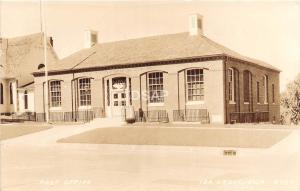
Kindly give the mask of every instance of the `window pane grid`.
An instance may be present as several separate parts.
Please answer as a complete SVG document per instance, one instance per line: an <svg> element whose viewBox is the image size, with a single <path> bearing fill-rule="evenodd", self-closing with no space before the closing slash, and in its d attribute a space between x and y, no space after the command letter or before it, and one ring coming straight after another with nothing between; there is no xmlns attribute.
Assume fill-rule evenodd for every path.
<svg viewBox="0 0 300 191"><path fill-rule="evenodd" d="M201 69L190 69L192 70L187 70L186 79L187 77L187 93L188 101L199 101L204 100L204 77L203 70Z"/></svg>
<svg viewBox="0 0 300 191"><path fill-rule="evenodd" d="M90 79L88 78L84 78L79 80L79 90L80 106L90 106L91 104L91 86Z"/></svg>
<svg viewBox="0 0 300 191"><path fill-rule="evenodd" d="M51 107L60 107L61 105L61 82L59 81L54 81L50 82L50 97Z"/></svg>
<svg viewBox="0 0 300 191"><path fill-rule="evenodd" d="M235 101L234 98L235 100L234 93L234 87L235 89L234 80L234 71L231 67L229 70L228 68L228 77L229 93L229 100L231 101Z"/></svg>
<svg viewBox="0 0 300 191"><path fill-rule="evenodd" d="M244 74L244 80L243 78L244 86L244 102L250 102L250 94L252 90L251 89L251 73L248 71L244 71L243 76Z"/></svg>
<svg viewBox="0 0 300 191"><path fill-rule="evenodd" d="M149 85L148 86L150 99L150 103L159 103L164 102L164 98L163 83L163 73L161 72L155 72L153 73L149 73L148 76L148 81Z"/></svg>

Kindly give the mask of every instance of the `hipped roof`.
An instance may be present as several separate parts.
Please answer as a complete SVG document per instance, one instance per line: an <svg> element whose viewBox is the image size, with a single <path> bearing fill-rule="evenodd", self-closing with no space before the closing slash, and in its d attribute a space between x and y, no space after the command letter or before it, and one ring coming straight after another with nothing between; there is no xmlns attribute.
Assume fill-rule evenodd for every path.
<svg viewBox="0 0 300 191"><path fill-rule="evenodd" d="M252 64L256 65L276 71L281 71L270 64L244 56L225 47L211 40L203 35L196 35L192 36L187 33L178 33L176 34L172 34L155 36L142 38L125 40L121 41L105 43L100 43L90 48L81 50L61 60L49 67L49 71L61 71L110 66L119 65L131 65L157 61L172 60L204 56L224 55L243 60Z"/></svg>

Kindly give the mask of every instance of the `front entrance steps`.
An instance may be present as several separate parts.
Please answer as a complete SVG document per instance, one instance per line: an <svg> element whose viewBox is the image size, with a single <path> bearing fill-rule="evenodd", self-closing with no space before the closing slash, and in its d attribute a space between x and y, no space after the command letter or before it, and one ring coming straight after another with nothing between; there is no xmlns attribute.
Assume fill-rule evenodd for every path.
<svg viewBox="0 0 300 191"><path fill-rule="evenodd" d="M92 127L100 128L111 127L119 127L126 124L127 123L123 120L125 119L121 117L117 117L109 118L111 117L107 117L105 118L96 118L90 122L86 124L87 126Z"/></svg>

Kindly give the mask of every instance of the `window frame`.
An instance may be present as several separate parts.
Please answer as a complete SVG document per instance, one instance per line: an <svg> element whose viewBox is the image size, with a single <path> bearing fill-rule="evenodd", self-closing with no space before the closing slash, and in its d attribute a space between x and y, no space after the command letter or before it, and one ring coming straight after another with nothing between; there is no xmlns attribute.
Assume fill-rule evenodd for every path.
<svg viewBox="0 0 300 191"><path fill-rule="evenodd" d="M4 89L2 81L0 84L0 104L3 105L4 103Z"/></svg>
<svg viewBox="0 0 300 191"><path fill-rule="evenodd" d="M256 84L257 88L257 93L256 91L257 95L256 93L257 99L257 104L260 104L260 83L261 82L257 81L257 86Z"/></svg>
<svg viewBox="0 0 300 191"><path fill-rule="evenodd" d="M251 99L252 87L252 75L250 71L249 70L245 70L243 73L243 98L244 104L250 104ZM248 82L247 86L245 86L246 82L245 84L246 79L245 76L246 78L246 74L248 79L247 83ZM248 91L246 95L246 90L248 90ZM246 96L247 94L247 98Z"/></svg>
<svg viewBox="0 0 300 191"><path fill-rule="evenodd" d="M49 81L49 92L50 108L53 109L57 108L61 108L62 104L62 99L61 82L63 81L59 80L53 80ZM57 85L53 87L52 88L52 84ZM54 106L54 103L58 103L56 104Z"/></svg>
<svg viewBox="0 0 300 191"><path fill-rule="evenodd" d="M91 86L91 79L93 78L88 78L89 77L85 78L79 78L78 81L78 91L79 95L78 96L78 104L80 108L91 107L92 103L90 102L92 102L91 95L92 97ZM83 89L82 85L81 83L85 84L85 87L87 84L88 89ZM82 93L86 92L85 93L85 94ZM89 93L86 93L87 92Z"/></svg>
<svg viewBox="0 0 300 191"><path fill-rule="evenodd" d="M203 104L205 101L205 88L204 69L202 68L190 68L185 70L185 84L186 88L185 88L187 100L187 105ZM196 83L196 87L199 83L199 87L194 88L193 86L195 85ZM194 72L190 74L189 73L190 71L194 71ZM195 72L197 70L199 70L199 73ZM197 93L194 94L194 92L199 92L199 94ZM194 98L196 95L196 99L194 99ZM199 98L198 100L197 98L198 96ZM198 78L199 80L196 79Z"/></svg>
<svg viewBox="0 0 300 191"><path fill-rule="evenodd" d="M11 105L14 104L13 95L13 91L12 82L10 82L9 85L9 89L10 103Z"/></svg>
<svg viewBox="0 0 300 191"><path fill-rule="evenodd" d="M235 90L236 86L235 81L235 75L234 70L235 72L234 68L228 68L228 90L229 104L234 104L236 103L235 98Z"/></svg>
<svg viewBox="0 0 300 191"><path fill-rule="evenodd" d="M269 82L268 77L269 76L265 75L263 76L263 80L264 94L264 104L268 104L269 100L268 89L268 80Z"/></svg>
<svg viewBox="0 0 300 191"><path fill-rule="evenodd" d="M150 106L160 106L164 105L165 100L164 85L164 72L162 71L154 71L152 72L148 72L147 75L147 81L148 97L148 101ZM153 75L155 76L152 76Z"/></svg>
<svg viewBox="0 0 300 191"><path fill-rule="evenodd" d="M27 110L28 110L28 92L26 89L24 92L24 109Z"/></svg>
<svg viewBox="0 0 300 191"><path fill-rule="evenodd" d="M275 84L272 84L272 102L274 105L276 101L275 98Z"/></svg>

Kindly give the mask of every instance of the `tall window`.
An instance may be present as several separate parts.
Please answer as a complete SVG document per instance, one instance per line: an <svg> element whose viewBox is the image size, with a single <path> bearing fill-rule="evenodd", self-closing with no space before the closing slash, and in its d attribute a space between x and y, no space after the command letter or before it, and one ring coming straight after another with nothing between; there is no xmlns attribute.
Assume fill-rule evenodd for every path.
<svg viewBox="0 0 300 191"><path fill-rule="evenodd" d="M50 84L50 101L51 103L50 102L51 107L60 107L61 105L61 81L57 81L59 80L55 81L51 81Z"/></svg>
<svg viewBox="0 0 300 191"><path fill-rule="evenodd" d="M163 103L164 101L164 97L163 76L163 72L153 72L148 74L148 81L149 97L150 95L149 99L150 103Z"/></svg>
<svg viewBox="0 0 300 191"><path fill-rule="evenodd" d="M265 75L263 78L263 79L264 84L263 82L264 89L264 103L268 103L268 76Z"/></svg>
<svg viewBox="0 0 300 191"><path fill-rule="evenodd" d="M26 89L24 92L24 109L28 109L28 93Z"/></svg>
<svg viewBox="0 0 300 191"><path fill-rule="evenodd" d="M229 101L234 102L235 100L235 81L234 70L233 68L229 68L228 71L228 75L229 91Z"/></svg>
<svg viewBox="0 0 300 191"><path fill-rule="evenodd" d="M275 86L276 85L272 84L272 103L275 103Z"/></svg>
<svg viewBox="0 0 300 191"><path fill-rule="evenodd" d="M0 83L0 104L3 104L4 102L4 92L3 85L4 84Z"/></svg>
<svg viewBox="0 0 300 191"><path fill-rule="evenodd" d="M79 79L79 92L80 98L79 103L80 101L80 106L90 106L91 104L91 79L89 78L81 78L83 79Z"/></svg>
<svg viewBox="0 0 300 191"><path fill-rule="evenodd" d="M260 84L261 83L257 82L257 103L260 103Z"/></svg>
<svg viewBox="0 0 300 191"><path fill-rule="evenodd" d="M248 71L244 71L243 74L244 90L244 101L245 103L249 103L250 102L251 88L251 73Z"/></svg>
<svg viewBox="0 0 300 191"><path fill-rule="evenodd" d="M107 89L107 93L106 91L107 99L107 105L110 106L110 85L109 80L105 81L108 83L106 85Z"/></svg>
<svg viewBox="0 0 300 191"><path fill-rule="evenodd" d="M204 78L203 69L189 69L191 70L187 70L186 76L187 84L187 93L188 101L200 101L204 100Z"/></svg>
<svg viewBox="0 0 300 191"><path fill-rule="evenodd" d="M10 104L13 104L13 90L12 83L10 83L9 88L10 100Z"/></svg>

